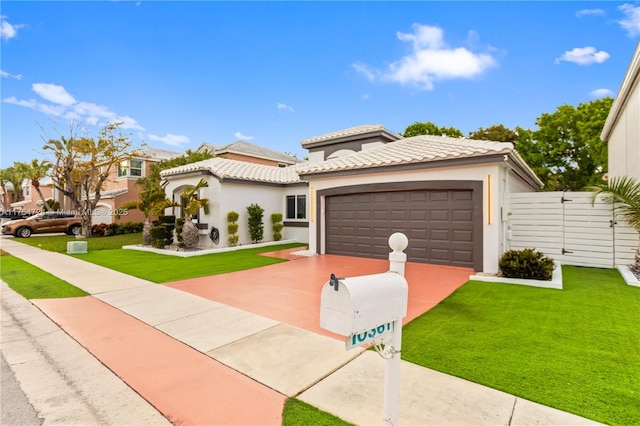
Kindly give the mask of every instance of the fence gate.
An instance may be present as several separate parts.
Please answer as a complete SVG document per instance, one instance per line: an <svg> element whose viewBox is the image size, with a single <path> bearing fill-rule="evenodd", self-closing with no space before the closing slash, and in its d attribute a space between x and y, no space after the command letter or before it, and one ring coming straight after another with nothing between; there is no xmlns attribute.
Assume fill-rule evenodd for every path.
<svg viewBox="0 0 640 426"><path fill-rule="evenodd" d="M610 204L606 203L599 197L593 207L591 202L592 192L539 192L537 193L510 193L510 204L506 220L508 246L512 249L535 248L563 264L572 265L610 268L615 266L632 264L638 245L638 233L627 225L621 218L617 218Z"/></svg>

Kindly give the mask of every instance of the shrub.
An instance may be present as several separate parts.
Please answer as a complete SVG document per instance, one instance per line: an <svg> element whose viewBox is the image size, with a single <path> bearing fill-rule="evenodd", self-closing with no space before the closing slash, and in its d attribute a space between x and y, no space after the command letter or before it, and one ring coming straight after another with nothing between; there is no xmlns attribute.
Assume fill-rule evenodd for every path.
<svg viewBox="0 0 640 426"><path fill-rule="evenodd" d="M234 246L238 243L239 237L236 233L237 233L239 225L235 223L239 217L239 213L234 211L230 211L227 215L228 226L227 227L227 231L229 235L228 240L230 246Z"/></svg>
<svg viewBox="0 0 640 426"><path fill-rule="evenodd" d="M176 224L176 217L172 215L168 215L166 216L159 216L158 220L160 224L164 225L166 229L165 245L169 245L173 244L173 232L176 227L175 222Z"/></svg>
<svg viewBox="0 0 640 426"><path fill-rule="evenodd" d="M264 230L263 219L264 210L257 204L253 204L249 206L248 205L247 209L249 216L248 221L248 225L250 237L253 242L257 243L263 239Z"/></svg>
<svg viewBox="0 0 640 426"><path fill-rule="evenodd" d="M284 226L282 222L283 216L282 214L278 213L273 213L271 216L273 235L274 241L280 241L282 238L282 234L281 232Z"/></svg>
<svg viewBox="0 0 640 426"><path fill-rule="evenodd" d="M542 252L527 248L522 250L511 250L504 253L500 259L499 266L504 277L513 278L518 278L542 280L551 280L554 267L553 260L542 253Z"/></svg>
<svg viewBox="0 0 640 426"><path fill-rule="evenodd" d="M152 247L157 248L164 248L167 238L168 233L166 226L162 225L152 227L150 230L151 242Z"/></svg>

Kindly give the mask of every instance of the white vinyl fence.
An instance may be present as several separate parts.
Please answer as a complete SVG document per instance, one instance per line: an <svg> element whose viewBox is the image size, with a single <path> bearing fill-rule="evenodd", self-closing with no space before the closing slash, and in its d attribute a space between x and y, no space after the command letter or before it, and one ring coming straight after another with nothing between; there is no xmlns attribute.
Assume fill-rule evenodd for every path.
<svg viewBox="0 0 640 426"><path fill-rule="evenodd" d="M628 265L633 263L639 240L638 232L628 226L613 210L611 204L606 203L599 197L593 207L591 202L592 192L540 192L536 193L510 193L510 205L507 217L507 240L511 249L536 248L562 264L610 268L620 265Z"/></svg>

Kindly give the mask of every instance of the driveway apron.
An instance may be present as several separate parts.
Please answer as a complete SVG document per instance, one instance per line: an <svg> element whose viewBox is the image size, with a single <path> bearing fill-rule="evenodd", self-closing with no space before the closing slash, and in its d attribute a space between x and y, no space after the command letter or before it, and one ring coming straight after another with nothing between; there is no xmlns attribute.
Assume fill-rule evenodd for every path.
<svg viewBox="0 0 640 426"><path fill-rule="evenodd" d="M165 285L281 322L320 334L343 340L343 336L338 336L319 327L320 298L321 289L332 273L339 277L348 277L386 272L389 268L389 260L383 260L331 255L322 255L301 258L291 261L249 270L166 283ZM422 314L437 304L466 282L473 273L472 269L414 263L407 262L405 275L409 284L408 314L404 321L405 324Z"/></svg>

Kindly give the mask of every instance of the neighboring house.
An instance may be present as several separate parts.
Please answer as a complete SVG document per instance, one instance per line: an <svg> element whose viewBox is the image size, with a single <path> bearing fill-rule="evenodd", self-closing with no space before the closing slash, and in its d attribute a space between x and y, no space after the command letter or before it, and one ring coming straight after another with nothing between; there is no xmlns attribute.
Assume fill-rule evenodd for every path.
<svg viewBox="0 0 640 426"><path fill-rule="evenodd" d="M208 150L214 153L216 157L272 166L284 167L302 162L295 157L288 154L282 153L244 141L238 141L233 143L221 146L217 146L207 143L201 144L197 151Z"/></svg>
<svg viewBox="0 0 640 426"><path fill-rule="evenodd" d="M296 239L300 241L308 241L308 207L306 201L308 190L307 183L301 180L296 171L298 166L278 167L271 165L257 164L217 157L163 171L161 175L166 182L165 191L168 197L177 203L181 203L181 193L186 185L194 185L203 177L208 183L208 187L200 189L199 198L208 198L210 206L208 215L202 211L193 219L201 230L200 245L212 247L228 247L227 215L231 210L239 213L238 228L239 244L247 244L251 242L247 224L248 218L247 207L253 204L257 204L264 209L264 241L273 241L270 216L274 213L283 213L284 228L282 234L284 239ZM214 227L219 231L219 243L215 244L208 236ZM181 207L173 207L170 212L178 217L183 217Z"/></svg>
<svg viewBox="0 0 640 426"><path fill-rule="evenodd" d="M9 204L13 210L17 210L29 212L38 213L43 210L43 202L35 188L33 188L31 180L25 180L22 187L23 200ZM40 190L45 200L53 199L54 200L58 198L58 192L54 187L49 177L40 181Z"/></svg>
<svg viewBox="0 0 640 426"><path fill-rule="evenodd" d="M210 198L211 210L208 216L201 211L197 220L203 230L202 243L213 225L220 230L219 248L227 246L226 215L231 209L240 213L240 244L249 244L246 207L255 202L265 209L265 241L271 240L270 214L276 212L285 215L284 238L295 238L308 244L311 252L383 258L388 256L388 237L394 232L405 232L409 238L408 261L470 267L478 271L497 272L499 257L506 247L509 192L537 191L543 185L514 149L513 143L481 141L433 136L418 136L404 139L379 125L365 125L304 140L301 145L309 150L309 162L283 168L247 164L222 158L216 158L164 171L161 176L167 181L166 192L175 198L185 184L194 184L203 176L210 185L202 190L200 196Z"/></svg>
<svg viewBox="0 0 640 426"><path fill-rule="evenodd" d="M135 183L141 177L147 176L150 171L149 166L162 160L182 155L182 153L154 148L147 148L142 150L142 155L122 162L113 168L110 175L101 191L101 196L92 216L92 224L108 223L141 222L145 219L143 214L136 210L128 210L125 214L118 217L121 207L126 202L139 200L139 192L143 188ZM68 199L61 202L61 208L70 210L74 209Z"/></svg>
<svg viewBox="0 0 640 426"><path fill-rule="evenodd" d="M608 177L630 176L640 180L640 42L635 51L604 126L600 138L608 143Z"/></svg>

